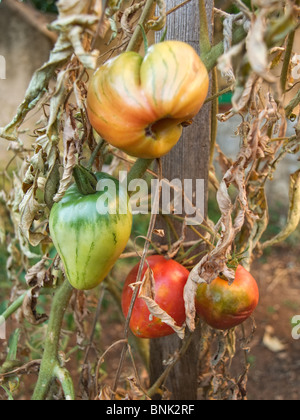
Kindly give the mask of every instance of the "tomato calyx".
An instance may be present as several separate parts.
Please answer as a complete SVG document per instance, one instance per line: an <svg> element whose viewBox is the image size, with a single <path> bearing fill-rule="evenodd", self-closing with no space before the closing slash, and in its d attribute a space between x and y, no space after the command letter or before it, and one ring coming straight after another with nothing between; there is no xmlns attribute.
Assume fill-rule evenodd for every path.
<svg viewBox="0 0 300 420"><path fill-rule="evenodd" d="M93 172L79 164L73 168L73 174L77 187L79 191L82 195L86 195L95 194L97 191L96 187L98 182L97 178Z"/></svg>
<svg viewBox="0 0 300 420"><path fill-rule="evenodd" d="M228 269L232 270L236 273L237 270L239 266L245 257L243 257L244 252L238 254L234 253L232 255L228 260L226 264L228 268ZM222 271L219 274L219 278L220 278L225 281L229 282L229 280Z"/></svg>

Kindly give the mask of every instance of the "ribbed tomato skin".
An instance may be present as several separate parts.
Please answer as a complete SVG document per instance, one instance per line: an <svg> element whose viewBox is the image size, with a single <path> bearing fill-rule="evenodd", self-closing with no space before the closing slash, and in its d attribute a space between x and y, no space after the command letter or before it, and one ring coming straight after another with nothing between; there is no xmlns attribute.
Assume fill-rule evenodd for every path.
<svg viewBox="0 0 300 420"><path fill-rule="evenodd" d="M190 272L180 264L173 260L166 260L163 256L155 255L147 257L147 262L153 271L155 282L155 302L166 312L173 318L178 326L182 326L186 319L183 295L183 291ZM137 297L133 310L130 322L130 330L137 336L141 338L154 338L166 336L174 333L173 329L159 319L151 316L146 304L142 298ZM135 283L137 278L139 267L139 263L130 272L125 282L122 295L122 307L125 318L127 317L133 293L130 284ZM142 279L148 267L148 266L146 263L143 270Z"/></svg>
<svg viewBox="0 0 300 420"><path fill-rule="evenodd" d="M178 141L182 133L182 123L191 120L198 113L204 102L208 92L209 80L207 70L194 49L188 44L178 41L168 41L152 45L144 58L134 52L125 52L110 60L98 69L92 78L88 89L87 108L90 121L95 130L110 144L136 157L149 158L157 158L167 154Z"/></svg>
<svg viewBox="0 0 300 420"><path fill-rule="evenodd" d="M217 278L209 285L203 283L198 286L195 302L197 314L206 321L207 324L216 329L223 330L230 329L242 323L252 315L259 302L259 291L258 286L255 280L249 272L239 265L236 272L236 276L232 285L229 285L227 281L220 278Z"/></svg>

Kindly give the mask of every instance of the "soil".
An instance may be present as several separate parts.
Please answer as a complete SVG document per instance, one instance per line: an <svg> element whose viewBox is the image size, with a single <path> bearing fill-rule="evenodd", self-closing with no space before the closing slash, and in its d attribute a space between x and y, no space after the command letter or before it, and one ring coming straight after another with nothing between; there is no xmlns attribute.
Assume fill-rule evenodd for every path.
<svg viewBox="0 0 300 420"><path fill-rule="evenodd" d="M272 255L262 258L254 263L252 272L259 284L261 297L259 305L255 313L257 328L251 347L251 355L252 365L250 371L248 385L248 399L253 400L300 400L300 340L293 339L292 332L293 328L291 320L295 316L300 314L300 269L299 248L294 250L287 246L283 246L272 251ZM282 350L277 352L279 344L282 344ZM295 332L300 333L300 328Z"/></svg>

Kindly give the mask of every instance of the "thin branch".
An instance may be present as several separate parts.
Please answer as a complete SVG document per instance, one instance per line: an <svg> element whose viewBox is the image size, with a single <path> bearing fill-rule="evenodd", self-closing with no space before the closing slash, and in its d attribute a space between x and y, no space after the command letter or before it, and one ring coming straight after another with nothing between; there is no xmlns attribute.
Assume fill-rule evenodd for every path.
<svg viewBox="0 0 300 420"><path fill-rule="evenodd" d="M145 27L145 23L149 22L148 21L153 15L155 9L156 1L154 0L148 0L144 8L138 24L130 41L127 48L127 51L138 51L142 43L143 39L141 27Z"/></svg>
<svg viewBox="0 0 300 420"><path fill-rule="evenodd" d="M0 375L0 379L7 377L12 376L23 374L28 374L31 369L35 369L34 370L38 369L41 363L41 360L37 359L39 360L34 360L27 363L23 365L8 372L1 372Z"/></svg>
<svg viewBox="0 0 300 420"><path fill-rule="evenodd" d="M67 280L65 280L56 293L53 299L49 321L47 335L45 343L45 347L38 379L32 399L35 400L44 400L47 396L51 384L56 375L55 370L57 366L60 367L58 356L60 333L62 326L64 315L67 308L73 292L73 288Z"/></svg>
<svg viewBox="0 0 300 420"><path fill-rule="evenodd" d="M184 6L190 2L192 1L190 0L186 0L184 1L178 5L174 7L168 11L167 12L167 16L171 14Z"/></svg>
<svg viewBox="0 0 300 420"><path fill-rule="evenodd" d="M101 365L103 362L107 353L113 349L116 346L120 344L128 343L128 340L126 339L122 339L115 342L111 345L109 347L102 355L98 361L97 365L95 381L95 392L97 396L98 394L99 373Z"/></svg>
<svg viewBox="0 0 300 420"><path fill-rule="evenodd" d="M148 229L147 236L140 263L136 281L139 284L142 278L142 274L149 249L150 244L157 217L156 210L158 208L160 199L160 186L155 195L155 199L153 205L154 211L151 215L151 217ZM133 310L134 305L140 288L136 286L133 293L125 323L124 333L126 338L128 338L130 321ZM117 371L113 389L114 393L116 391L120 375L124 361L127 350L127 344L123 347L120 359L119 366ZM161 163L159 159L160 175L160 179L162 178L162 174Z"/></svg>
<svg viewBox="0 0 300 420"><path fill-rule="evenodd" d="M18 298L2 313L1 317L6 320L22 306L24 299L27 293L24 293Z"/></svg>
<svg viewBox="0 0 300 420"><path fill-rule="evenodd" d="M83 368L81 370L79 381L80 384L82 381L83 376L84 368L87 362L87 361L91 348L92 347L97 324L100 314L103 301L105 292L105 287L102 286L100 289L100 295L99 295L97 307L93 322L92 330L90 335L89 342L86 347L84 359L82 364Z"/></svg>
<svg viewBox="0 0 300 420"><path fill-rule="evenodd" d="M233 91L234 85L230 85L229 87L222 89L224 90L219 91L206 99L205 101L205 105L206 104L213 101L223 95L227 93L229 93Z"/></svg>
<svg viewBox="0 0 300 420"><path fill-rule="evenodd" d="M293 31L289 36L288 38L285 56L281 73L281 77L280 80L281 86L283 93L285 92L286 88L287 79L290 65L293 48L295 37L295 31Z"/></svg>
<svg viewBox="0 0 300 420"><path fill-rule="evenodd" d="M201 54L208 54L211 49L211 44L210 40L208 22L207 17L205 0L199 0L199 4L200 24L200 33L199 38L200 50Z"/></svg>
<svg viewBox="0 0 300 420"><path fill-rule="evenodd" d="M294 109L299 105L300 101L300 90L299 90L295 97L294 97L286 107L285 110L287 119L288 117L289 119Z"/></svg>
<svg viewBox="0 0 300 420"><path fill-rule="evenodd" d="M211 114L211 134L210 155L210 167L212 167L214 159L216 142L217 142L218 124L217 116L219 111L219 103L217 95L212 101ZM215 97L218 91L218 73L216 68L215 67L212 71L212 91Z"/></svg>
<svg viewBox="0 0 300 420"><path fill-rule="evenodd" d="M56 33L49 30L46 26L51 22L46 19L45 15L35 9L31 6L20 2L15 0L6 0L4 4L11 10L19 14L24 20L50 40L54 45L56 42L58 37Z"/></svg>

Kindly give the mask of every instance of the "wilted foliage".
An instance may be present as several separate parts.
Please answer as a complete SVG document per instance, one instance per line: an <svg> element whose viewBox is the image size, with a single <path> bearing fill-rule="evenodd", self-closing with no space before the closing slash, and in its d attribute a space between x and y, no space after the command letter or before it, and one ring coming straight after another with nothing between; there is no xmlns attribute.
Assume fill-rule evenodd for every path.
<svg viewBox="0 0 300 420"><path fill-rule="evenodd" d="M136 36L138 28L137 21L149 3L145 1L138 2L90 0L58 0L58 17L50 26L59 36L47 62L34 73L24 99L11 122L0 130L0 136L8 141L10 149L21 163L20 170L9 175L9 166L5 173L5 183L0 199L9 224L0 223L0 240L6 241L8 254L7 274L12 283L11 301L23 296L23 316L30 323L36 325L44 322L48 316L37 313L36 308L39 297L45 289L55 287L63 281L59 259L52 254L48 226L49 213L54 203L60 201L73 179L74 166L92 156L92 165L99 171L105 158L112 157L108 172L125 165L126 169L134 163L131 159L102 142L90 126L85 105L89 72L112 56L124 51ZM192 269L185 291L188 332L178 327L172 318L159 308L154 300L150 268L145 277L138 282L142 285L139 296L145 299L152 314L168 323L184 341L182 349L172 359L166 369L171 369L188 345L191 333L195 328L195 309L194 298L197 285L202 282L210 282L221 273L231 282L234 278L234 273L228 262L232 263L236 254L241 255L248 269L254 258L266 248L284 240L297 229L300 219L299 170L291 175L290 196L290 207L286 225L282 232L267 242L261 241L269 220L265 183L272 178L279 161L287 155L299 153L300 119L294 112L300 101L299 94L287 105L285 95L299 83L292 76L296 64L292 41L299 24L299 2L290 0L254 0L250 2L233 1L236 13L215 9L215 18L223 27L223 43L221 49L217 46L202 57L205 63L213 63L226 80L226 91L233 91L232 108L224 114L213 114L212 118L220 129L232 116L239 115L241 121L235 132L240 138L240 150L234 161L229 160L212 141L212 153L215 152L224 176L219 181L212 164L210 174L221 216L216 226L209 219L203 224L207 234L198 241L207 245L207 251ZM210 360L210 371L201 381L210 385L208 398L245 398L248 366L237 380L233 380L227 371L228 363L235 354L235 331L222 334L208 329L203 336L203 342L217 340L217 352ZM81 384L82 393L86 398L111 399L115 391L104 383L99 393L98 376L102 362L100 358L96 374L88 364L84 366ZM83 323L87 313L85 296L78 293L72 303L77 333L77 344L81 349L86 341ZM186 227L183 220L182 237L168 248L155 244L155 249L174 258L183 247L186 252L183 261L189 267L190 254L197 243L187 244L185 240ZM157 1L157 17L152 16L144 22L144 36L151 30L160 30L165 26L167 12L165 1ZM145 398L145 392L137 378L128 378L130 391L124 394L120 389L120 398ZM72 396L69 374L64 367L64 361L60 361L60 370L54 374L62 384L66 395ZM34 133L24 132L22 125L31 111L40 111L41 118L37 119ZM143 255L144 259L154 235L165 234L154 230L156 221L152 219ZM295 134L287 137L287 123L295 119ZM99 38L107 40L109 46L105 52L98 50ZM36 364L17 368L16 375L36 368ZM26 273L27 288L19 281L20 273ZM106 287L116 298L113 282L108 281ZM0 381L4 381L9 370L1 369ZM220 93L216 91L208 101L215 101ZM244 349L248 346L247 337L242 338ZM33 136L29 150L25 145ZM231 187L235 190L234 199L230 191ZM147 396L155 394L153 389Z"/></svg>

